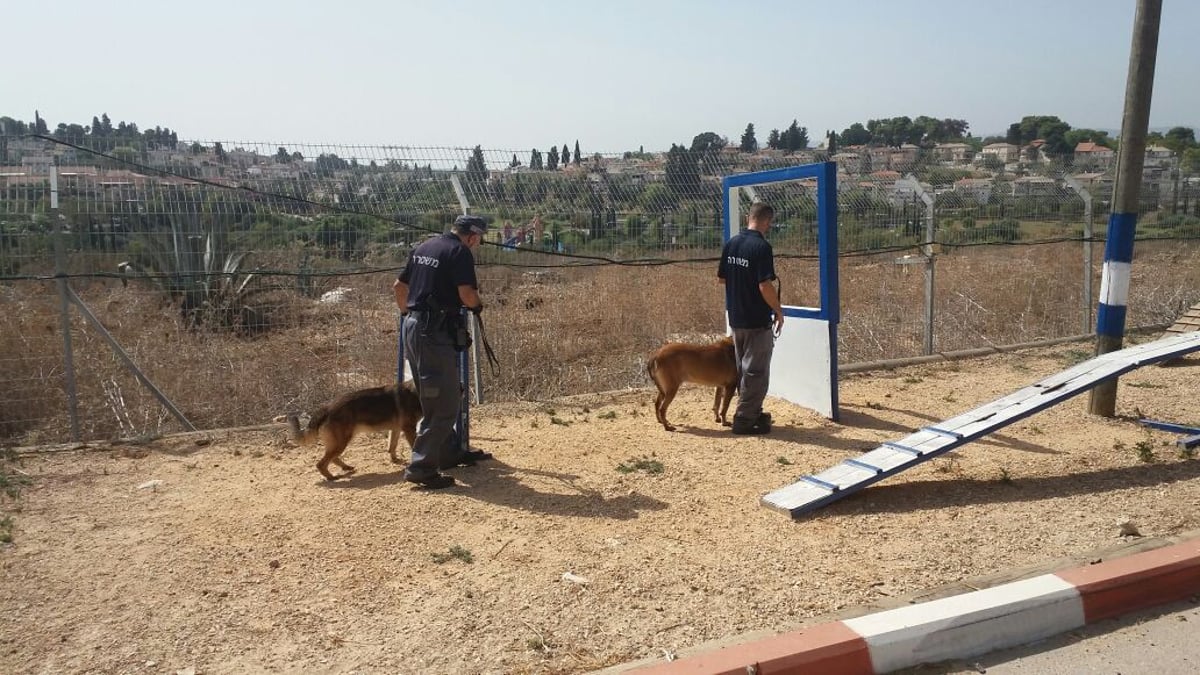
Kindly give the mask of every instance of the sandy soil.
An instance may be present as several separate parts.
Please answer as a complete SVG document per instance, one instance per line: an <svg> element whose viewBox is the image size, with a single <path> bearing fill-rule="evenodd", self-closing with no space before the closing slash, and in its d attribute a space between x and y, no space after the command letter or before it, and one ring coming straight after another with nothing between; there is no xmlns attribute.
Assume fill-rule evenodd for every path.
<svg viewBox="0 0 1200 675"><path fill-rule="evenodd" d="M578 397L547 404L493 404L474 408L474 446L495 452L496 461L454 471L463 485L443 492L422 492L400 481L380 436L365 436L346 455L360 472L349 480L326 485L314 469L318 450L293 447L282 428L171 437L147 444L24 454L17 468L32 478L18 502L4 504L13 517L13 543L0 548L0 672L13 673L123 672L268 672L573 673L675 650L745 630L789 628L832 611L967 578L1119 544L1118 524L1132 520L1143 535L1167 535L1200 526L1200 462L1180 457L1173 434L1145 430L1128 419L1104 420L1086 414L1086 394L796 522L758 505L761 494L874 446L1027 385L1086 356L1088 344L846 377L841 425L772 399L777 431L766 438L736 438L710 421L710 391L688 388L672 406L673 434L655 424L647 390ZM1118 413L1200 424L1200 359L1176 367L1140 369L1122 379ZM639 460L661 462L662 473L617 470ZM564 581L567 571L588 582Z"/></svg>

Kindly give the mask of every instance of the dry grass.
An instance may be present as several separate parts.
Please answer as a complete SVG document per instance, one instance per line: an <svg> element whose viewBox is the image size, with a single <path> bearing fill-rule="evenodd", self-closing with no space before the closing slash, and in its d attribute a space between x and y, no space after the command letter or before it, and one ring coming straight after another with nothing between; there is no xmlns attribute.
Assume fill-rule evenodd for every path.
<svg viewBox="0 0 1200 675"><path fill-rule="evenodd" d="M186 329L175 311L147 288L108 280L76 281L76 289L146 373L200 429L259 424L287 410L306 410L343 390L389 381L396 371L396 314L391 298L389 273L340 278L336 285L352 289L342 304L323 304L283 290L271 297L272 330L252 338ZM653 267L605 267L532 271L493 265L480 269L487 333L502 363L499 375L484 374L487 400L545 400L562 395L646 386L644 359L666 339L696 339L724 331L722 289L715 281L714 263ZM1082 258L1077 244L957 249L937 259L934 348L941 351L1084 333L1081 292ZM69 440L57 297L51 284L0 287L0 310L10 324L0 334L3 393L0 397L0 439L17 445ZM896 264L894 254L841 261L840 361L847 363L920 354L923 335L924 266ZM82 432L85 438L148 437L181 427L123 367L97 333L73 311L73 332ZM1139 243L1130 298L1130 325L1171 321L1200 296L1200 247L1173 242ZM785 303L807 305L818 303L816 262L779 260Z"/></svg>

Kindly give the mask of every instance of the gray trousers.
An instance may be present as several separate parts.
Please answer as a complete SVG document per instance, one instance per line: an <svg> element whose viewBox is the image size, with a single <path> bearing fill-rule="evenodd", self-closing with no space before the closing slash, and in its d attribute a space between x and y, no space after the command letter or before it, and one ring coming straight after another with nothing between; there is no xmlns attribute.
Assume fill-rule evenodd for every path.
<svg viewBox="0 0 1200 675"><path fill-rule="evenodd" d="M404 320L402 325L405 357L409 364L423 411L412 450L412 459L406 470L406 477L424 479L437 474L441 466L448 466L456 460L459 452L458 439L455 427L462 400L458 372L458 354L447 331L430 323L428 314L410 314Z"/></svg>
<svg viewBox="0 0 1200 675"><path fill-rule="evenodd" d="M750 329L732 328L735 352L740 376L738 404L735 413L735 418L743 418L754 422L762 412L762 406L769 387L770 367L774 345L774 338L771 327Z"/></svg>

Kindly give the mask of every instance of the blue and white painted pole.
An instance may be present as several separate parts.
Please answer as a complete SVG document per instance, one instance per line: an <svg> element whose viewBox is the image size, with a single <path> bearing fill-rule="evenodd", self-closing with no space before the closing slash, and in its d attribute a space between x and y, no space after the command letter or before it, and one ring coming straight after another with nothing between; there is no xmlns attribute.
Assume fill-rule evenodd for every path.
<svg viewBox="0 0 1200 675"><path fill-rule="evenodd" d="M1130 278L1137 218L1137 213L1111 213L1109 220L1107 238L1105 249L1096 330L1098 337L1114 340L1118 350L1121 346L1125 329ZM1106 353L1098 348L1098 353Z"/></svg>
<svg viewBox="0 0 1200 675"><path fill-rule="evenodd" d="M1107 238L1098 313L1096 355L1121 350L1126 322L1131 267L1151 101L1161 14L1162 0L1138 0L1135 13L1116 177ZM1108 417L1115 416L1117 378L1099 384L1090 394L1089 410L1092 414Z"/></svg>

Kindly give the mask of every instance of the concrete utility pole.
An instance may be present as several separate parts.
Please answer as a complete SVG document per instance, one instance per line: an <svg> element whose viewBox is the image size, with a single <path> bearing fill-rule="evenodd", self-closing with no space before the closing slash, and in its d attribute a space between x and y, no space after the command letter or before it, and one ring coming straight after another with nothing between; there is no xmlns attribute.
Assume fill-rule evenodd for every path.
<svg viewBox="0 0 1200 675"><path fill-rule="evenodd" d="M1161 15L1162 0L1138 0L1135 15L1117 168L1112 205L1108 226L1097 320L1097 355L1122 349L1140 187L1142 181L1145 147L1151 102ZM1092 414L1108 417L1115 415L1117 379L1112 378L1091 391L1089 409Z"/></svg>

